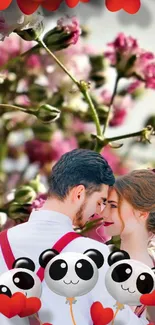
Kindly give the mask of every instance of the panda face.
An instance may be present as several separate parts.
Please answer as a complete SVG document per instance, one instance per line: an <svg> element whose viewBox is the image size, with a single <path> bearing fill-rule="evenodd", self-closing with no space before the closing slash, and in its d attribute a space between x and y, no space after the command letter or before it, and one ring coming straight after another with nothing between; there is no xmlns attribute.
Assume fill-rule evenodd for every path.
<svg viewBox="0 0 155 325"><path fill-rule="evenodd" d="M10 297L16 292L20 292L26 295L26 297L35 297L40 298L41 294L41 282L39 278L32 270L25 268L21 267L12 269L11 270L4 273L0 276L0 294L4 294ZM20 266L20 263L18 258L18 263ZM24 259L21 259L23 264ZM27 259L27 260L31 261L28 259Z"/></svg>
<svg viewBox="0 0 155 325"><path fill-rule="evenodd" d="M97 282L99 274L98 269L103 265L104 261L103 255L99 251L95 250L88 250L83 254L81 253L69 252L53 255L51 258L46 256L49 254L53 254L53 250L47 250L41 254L40 261L40 265L45 268L45 273L44 275L45 281L50 290L51 290L57 294L63 296L67 298L81 296L86 294L93 289Z"/></svg>
<svg viewBox="0 0 155 325"><path fill-rule="evenodd" d="M124 259L113 264L109 269L106 274L105 279L105 284L108 291L113 298L117 301L123 304L133 305L140 305L140 298L143 294L147 294L152 292L155 288L155 275L152 269L146 265L138 261L130 259Z"/></svg>

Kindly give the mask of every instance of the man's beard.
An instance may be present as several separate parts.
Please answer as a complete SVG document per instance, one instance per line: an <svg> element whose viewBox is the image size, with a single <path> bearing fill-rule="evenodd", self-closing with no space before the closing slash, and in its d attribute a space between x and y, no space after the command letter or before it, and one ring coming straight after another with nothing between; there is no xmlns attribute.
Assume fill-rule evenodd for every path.
<svg viewBox="0 0 155 325"><path fill-rule="evenodd" d="M80 208L76 214L76 215L73 221L74 226L81 228L84 226L83 217L84 212L86 205L86 201L85 201Z"/></svg>

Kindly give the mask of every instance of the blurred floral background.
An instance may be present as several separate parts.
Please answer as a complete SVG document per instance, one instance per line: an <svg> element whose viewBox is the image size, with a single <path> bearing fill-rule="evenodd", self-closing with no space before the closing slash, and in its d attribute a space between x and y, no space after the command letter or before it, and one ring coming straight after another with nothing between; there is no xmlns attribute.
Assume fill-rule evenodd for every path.
<svg viewBox="0 0 155 325"><path fill-rule="evenodd" d="M0 230L8 228L27 221L33 208L39 208L44 202L48 188L48 178L53 166L62 154L76 148L87 148L99 151L108 161L116 176L124 174L131 170L139 168L155 168L155 159L146 159L147 148L154 148L154 138L155 116L148 113L142 127L131 132L117 133L119 127L125 125L129 115L134 120L140 118L136 113L135 105L146 96L148 89L155 93L155 56L153 52L141 47L140 41L133 36L120 32L115 35L114 39L109 39L105 48L100 50L90 42L91 34L88 26L82 24L80 20L75 16L71 18L67 17L60 18L52 24L52 28L41 38L44 23L40 12L28 18L15 8L16 15L10 18L9 10L0 13L0 152ZM100 231L96 235L96 230L100 223L95 221L95 233L91 236L97 237L101 241L105 240ZM109 81L111 74L114 81L114 88L109 91ZM141 153L138 158L133 155L134 148L139 148ZM114 136L112 130L116 131Z"/></svg>

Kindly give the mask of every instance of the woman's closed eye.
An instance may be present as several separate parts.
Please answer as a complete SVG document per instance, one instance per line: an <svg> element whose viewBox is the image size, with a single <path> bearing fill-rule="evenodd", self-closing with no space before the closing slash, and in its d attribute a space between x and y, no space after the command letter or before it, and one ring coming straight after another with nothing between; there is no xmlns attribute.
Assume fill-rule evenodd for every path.
<svg viewBox="0 0 155 325"><path fill-rule="evenodd" d="M111 204L110 207L113 208L117 208L117 205L113 204Z"/></svg>

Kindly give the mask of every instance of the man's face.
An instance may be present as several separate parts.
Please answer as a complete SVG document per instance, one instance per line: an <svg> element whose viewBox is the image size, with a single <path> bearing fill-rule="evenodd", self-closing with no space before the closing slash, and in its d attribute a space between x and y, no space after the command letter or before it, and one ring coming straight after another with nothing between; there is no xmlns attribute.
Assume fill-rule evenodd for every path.
<svg viewBox="0 0 155 325"><path fill-rule="evenodd" d="M85 200L78 211L77 211L75 220L74 221L74 226L83 227L90 218L96 213L100 215L105 205L104 206L104 201L106 201L108 194L109 185L102 185L100 189L100 191L96 191L91 194L91 195L86 197Z"/></svg>

